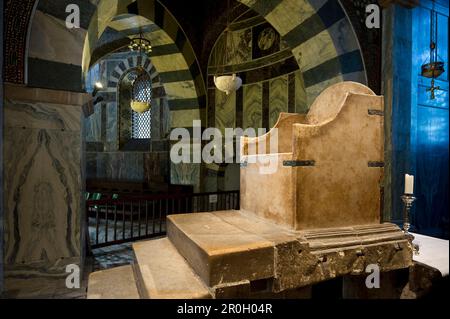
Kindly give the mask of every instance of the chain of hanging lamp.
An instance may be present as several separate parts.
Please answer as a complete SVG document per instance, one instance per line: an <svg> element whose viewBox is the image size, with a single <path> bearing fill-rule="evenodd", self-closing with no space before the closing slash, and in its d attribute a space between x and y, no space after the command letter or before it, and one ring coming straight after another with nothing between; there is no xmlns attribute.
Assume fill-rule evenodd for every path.
<svg viewBox="0 0 450 319"><path fill-rule="evenodd" d="M146 71L140 66L137 70L138 75L132 84L132 88L131 107L134 111L140 114L148 111L151 107L151 81L150 77ZM128 47L133 52L139 52L141 58L141 62L144 61L144 55L149 55L152 51L152 47L150 41L144 38L141 29L138 37L132 39Z"/></svg>

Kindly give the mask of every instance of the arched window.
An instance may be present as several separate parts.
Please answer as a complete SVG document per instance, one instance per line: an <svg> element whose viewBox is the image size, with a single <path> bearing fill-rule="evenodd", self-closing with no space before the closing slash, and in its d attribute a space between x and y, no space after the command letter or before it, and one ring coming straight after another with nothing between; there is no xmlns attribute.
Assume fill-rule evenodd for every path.
<svg viewBox="0 0 450 319"><path fill-rule="evenodd" d="M133 139L151 139L151 111L149 110L143 113L139 113L132 111L132 129L131 131ZM143 102L151 103L152 90L151 83L151 79L147 72L142 71L142 73L137 75L136 79L133 81L132 88L133 93L132 94L133 99Z"/></svg>
<svg viewBox="0 0 450 319"><path fill-rule="evenodd" d="M138 67L127 71L119 83L119 100L121 112L120 113L120 137L121 145L124 146L129 140L147 140L151 139L151 109L143 113L137 113L131 109L131 102L133 99L138 101L151 103L152 91L152 83L150 75L144 70Z"/></svg>

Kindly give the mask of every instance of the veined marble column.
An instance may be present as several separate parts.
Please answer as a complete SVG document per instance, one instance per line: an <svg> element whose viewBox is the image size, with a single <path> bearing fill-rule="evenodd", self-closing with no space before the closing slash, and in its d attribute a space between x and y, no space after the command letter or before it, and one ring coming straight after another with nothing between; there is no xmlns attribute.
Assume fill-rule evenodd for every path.
<svg viewBox="0 0 450 319"><path fill-rule="evenodd" d="M85 94L25 87L21 86L7 85L5 89L4 118L4 143L3 147L4 161L4 219L5 230L4 239L5 285L6 291L20 291L20 296L35 295L44 295L49 292L42 289L65 289L66 267L69 263L82 266L84 245L83 236L84 205L82 196L84 188L81 125L82 105L88 98ZM30 284L29 278L38 278L39 283Z"/></svg>
<svg viewBox="0 0 450 319"><path fill-rule="evenodd" d="M3 170L0 170L0 232L0 297L3 293L4 281L3 277L4 272L3 265ZM2 43L1 47L0 60L0 104L3 100L3 54L4 50L3 31L3 22L0 25L0 42ZM0 132L3 132L3 108L4 107L0 106ZM0 134L0 149L3 149L3 134ZM3 152L0 152L0 167L3 167ZM4 17L3 13L4 9L2 4L0 7L0 16Z"/></svg>

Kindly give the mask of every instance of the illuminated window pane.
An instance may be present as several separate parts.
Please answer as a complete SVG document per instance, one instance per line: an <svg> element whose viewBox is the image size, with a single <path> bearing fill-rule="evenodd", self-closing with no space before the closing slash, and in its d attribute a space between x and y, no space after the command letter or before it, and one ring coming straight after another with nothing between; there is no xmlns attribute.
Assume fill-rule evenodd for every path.
<svg viewBox="0 0 450 319"><path fill-rule="evenodd" d="M131 131L133 139L151 139L151 110L141 114L133 111L131 119L132 123L132 129ZM146 73L136 73L133 83L132 95L132 99L143 102L151 103L151 80L150 76Z"/></svg>
<svg viewBox="0 0 450 319"><path fill-rule="evenodd" d="M141 114L138 113L133 111L132 118L132 138L135 139L150 139L151 137L151 112L150 110L146 112Z"/></svg>

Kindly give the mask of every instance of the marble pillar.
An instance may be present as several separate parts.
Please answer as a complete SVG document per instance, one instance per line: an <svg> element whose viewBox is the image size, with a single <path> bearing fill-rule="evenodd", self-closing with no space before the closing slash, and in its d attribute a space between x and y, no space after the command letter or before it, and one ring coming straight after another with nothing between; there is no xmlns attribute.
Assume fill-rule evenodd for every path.
<svg viewBox="0 0 450 319"><path fill-rule="evenodd" d="M403 192L404 173L410 173L411 167L410 159L411 99L411 78L412 62L410 58L412 54L412 30L411 26L412 20L412 11L398 6L391 6L383 11L383 26L382 88L385 99L385 176L384 195L385 193L383 220L402 223L402 205L400 197Z"/></svg>
<svg viewBox="0 0 450 319"><path fill-rule="evenodd" d="M81 128L82 104L88 99L84 94L8 85L5 90L4 121L5 126L3 151L4 157L3 172L5 232L4 237L5 287L7 291L16 294L18 289L22 295L44 294L43 289L65 289L66 265L73 264L82 267L83 252L84 214L83 192L84 184L82 169L82 141ZM42 280L42 284L30 285L29 278Z"/></svg>
<svg viewBox="0 0 450 319"><path fill-rule="evenodd" d="M0 296L2 295L4 283L3 276L4 271L3 266L3 190L3 170L0 170ZM0 101L3 101L3 54L0 54ZM0 132L3 132L3 107L0 107ZM4 52L3 49L4 44L3 39L3 22L0 26L0 41L2 44L2 52ZM0 134L0 149L3 149L3 134ZM0 152L0 167L3 167L3 152ZM0 6L0 16L4 17L3 16L3 6Z"/></svg>

